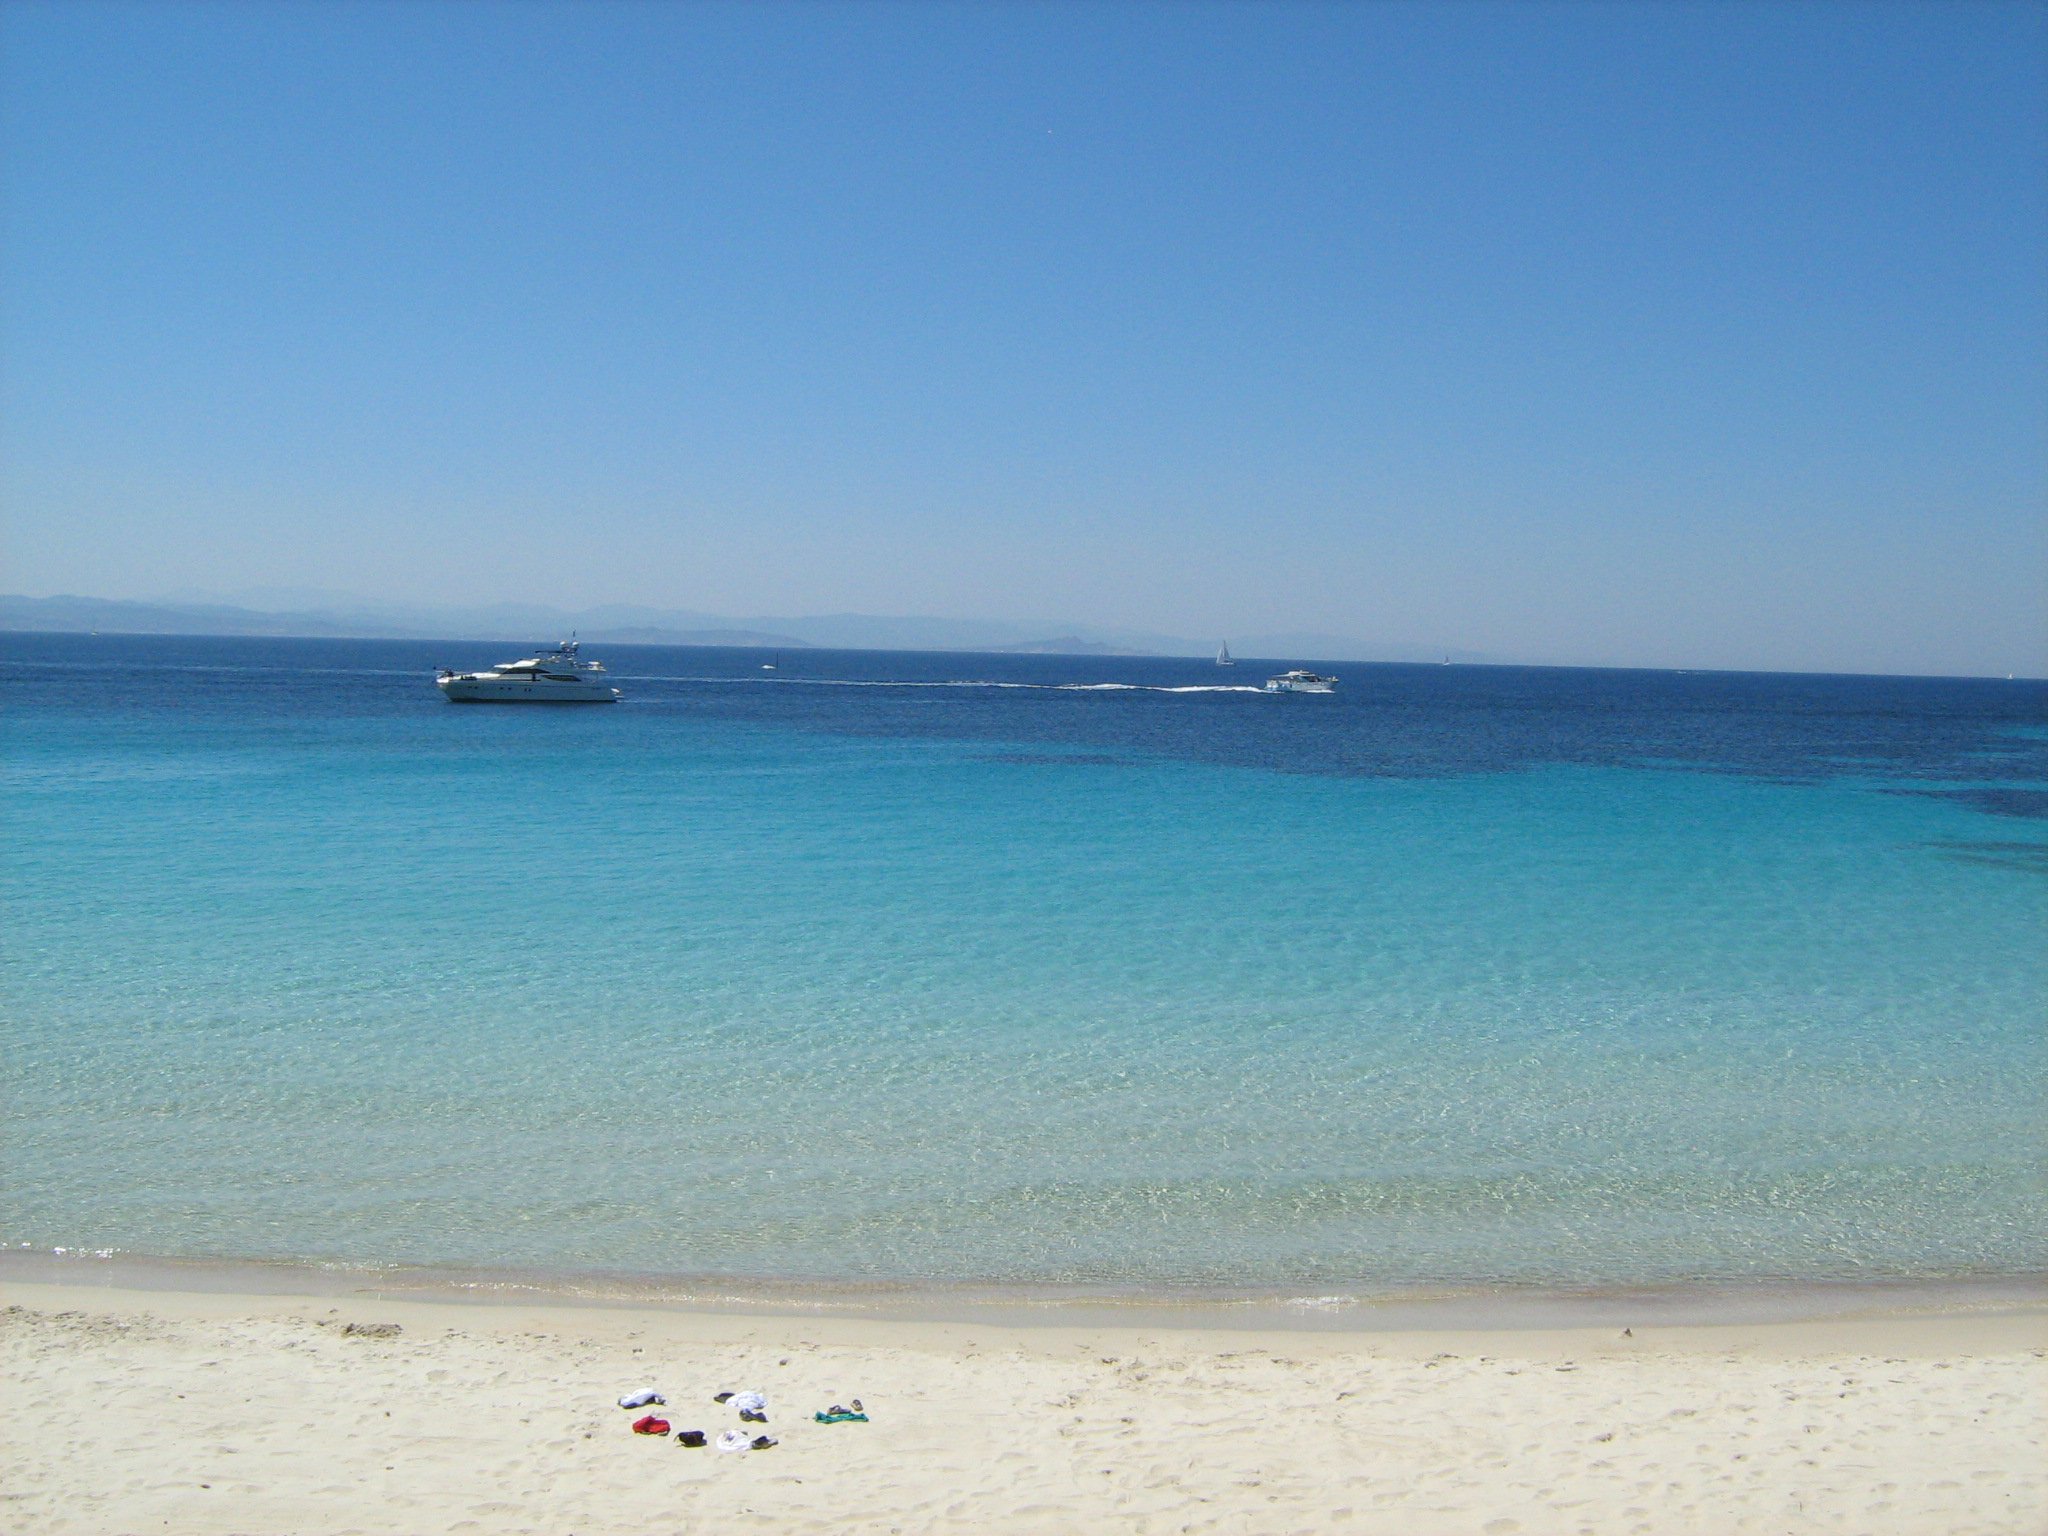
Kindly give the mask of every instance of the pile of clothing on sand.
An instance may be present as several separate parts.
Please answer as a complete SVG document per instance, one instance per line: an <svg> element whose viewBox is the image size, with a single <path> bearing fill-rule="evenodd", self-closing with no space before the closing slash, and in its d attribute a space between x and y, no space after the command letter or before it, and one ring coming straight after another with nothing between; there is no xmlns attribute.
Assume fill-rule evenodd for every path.
<svg viewBox="0 0 2048 1536"><path fill-rule="evenodd" d="M709 1443L722 1453L767 1450L780 1442L765 1433L755 1435L744 1429L728 1428L713 1442L708 1441L708 1432L699 1428L673 1431L676 1442L684 1448L703 1448ZM723 1391L712 1397L713 1403L736 1410L741 1423L767 1425L767 1395L752 1390L739 1392ZM811 1415L818 1424L869 1423L861 1399L853 1398L848 1405L834 1404ZM667 1398L651 1387L620 1396L617 1406L626 1411L666 1406ZM667 1438L674 1428L668 1419L649 1412L632 1423L631 1428L636 1434Z"/></svg>

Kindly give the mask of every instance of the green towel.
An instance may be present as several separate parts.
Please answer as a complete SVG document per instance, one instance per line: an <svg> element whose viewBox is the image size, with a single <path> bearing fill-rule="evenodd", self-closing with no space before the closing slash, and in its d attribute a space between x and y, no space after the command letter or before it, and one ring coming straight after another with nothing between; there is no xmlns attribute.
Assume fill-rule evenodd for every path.
<svg viewBox="0 0 2048 1536"><path fill-rule="evenodd" d="M819 1423L869 1422L868 1417L863 1413L851 1413L829 1414L822 1412L816 1412L813 1419Z"/></svg>

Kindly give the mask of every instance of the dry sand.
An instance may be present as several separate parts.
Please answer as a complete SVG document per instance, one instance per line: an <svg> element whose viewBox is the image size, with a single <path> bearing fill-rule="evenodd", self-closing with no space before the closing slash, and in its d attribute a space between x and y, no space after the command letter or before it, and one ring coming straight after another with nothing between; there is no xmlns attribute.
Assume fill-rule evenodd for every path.
<svg viewBox="0 0 2048 1536"><path fill-rule="evenodd" d="M2040 1536L2048 1527L2043 1485L2043 1318L2027 1314L1744 1327L1377 1334L997 1326L617 1309L405 1303L12 1284L0 1288L5 1359L4 1530L20 1533L240 1533L245 1536L468 1532L587 1536L753 1530L783 1533L1377 1533L1381 1536L1834 1532L1858 1536ZM769 1394L773 1450L726 1455L633 1435L615 1397L645 1384L665 1392L674 1426L719 1431L737 1422L711 1395L756 1387ZM858 1395L873 1422L820 1427L811 1411ZM347 1322L401 1324L391 1338L346 1334Z"/></svg>

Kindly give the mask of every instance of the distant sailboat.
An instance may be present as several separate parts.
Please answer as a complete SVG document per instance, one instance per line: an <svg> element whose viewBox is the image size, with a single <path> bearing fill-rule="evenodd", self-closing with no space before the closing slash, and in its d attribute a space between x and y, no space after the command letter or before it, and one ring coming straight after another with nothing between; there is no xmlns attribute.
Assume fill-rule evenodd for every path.
<svg viewBox="0 0 2048 1536"><path fill-rule="evenodd" d="M1226 641L1221 645L1215 661L1218 666L1230 666L1235 665L1235 661L1230 655Z"/></svg>
<svg viewBox="0 0 2048 1536"><path fill-rule="evenodd" d="M780 655L778 650L774 655L770 663L762 664L761 670L779 670L779 665Z"/></svg>

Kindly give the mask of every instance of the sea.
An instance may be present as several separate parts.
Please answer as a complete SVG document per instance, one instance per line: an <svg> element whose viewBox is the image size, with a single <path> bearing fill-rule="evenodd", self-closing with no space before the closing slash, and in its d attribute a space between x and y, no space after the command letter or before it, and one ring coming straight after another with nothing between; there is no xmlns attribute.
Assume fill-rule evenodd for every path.
<svg viewBox="0 0 2048 1536"><path fill-rule="evenodd" d="M433 675L519 655L505 643L13 634L3 636L6 1263L243 1264L485 1289L736 1298L991 1295L1327 1308L1394 1298L2032 1285L2047 1271L2048 687L2039 681L1150 658L796 650L594 647L625 696L614 706L450 706ZM1330 696L1265 694L1264 675L1297 664L1339 675Z"/></svg>

